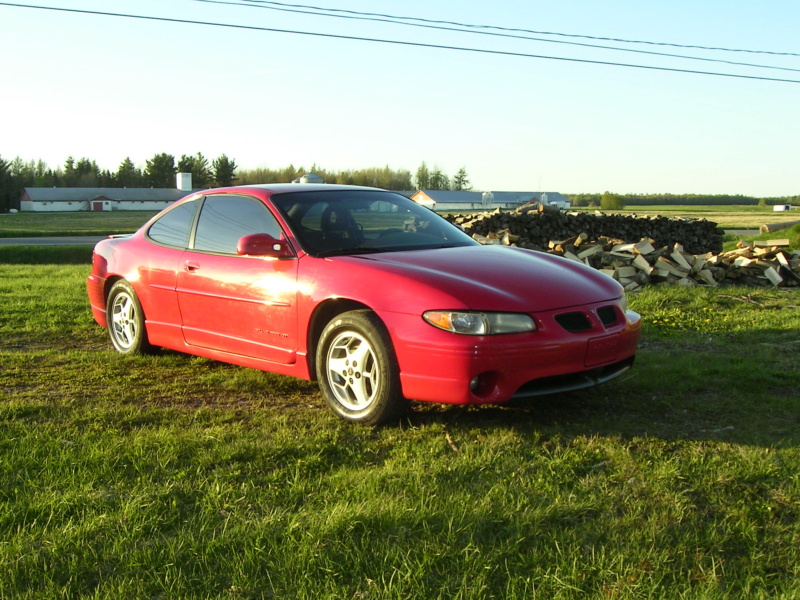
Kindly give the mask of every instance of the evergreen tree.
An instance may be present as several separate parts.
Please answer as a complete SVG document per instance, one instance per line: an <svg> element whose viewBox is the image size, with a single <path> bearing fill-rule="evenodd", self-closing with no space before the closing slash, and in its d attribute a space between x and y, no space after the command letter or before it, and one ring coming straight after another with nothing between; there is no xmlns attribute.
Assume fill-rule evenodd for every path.
<svg viewBox="0 0 800 600"><path fill-rule="evenodd" d="M96 163L87 158L81 158L75 165L75 173L77 176L76 187L97 187L100 179L100 171Z"/></svg>
<svg viewBox="0 0 800 600"><path fill-rule="evenodd" d="M175 177L176 173L175 160L173 155L162 153L156 155L151 159L146 161L146 167L144 175L147 184L155 188L174 188L176 182Z"/></svg>
<svg viewBox="0 0 800 600"><path fill-rule="evenodd" d="M429 189L436 190L450 190L450 184L448 176L441 171L442 170L437 167L436 166L430 175Z"/></svg>
<svg viewBox="0 0 800 600"><path fill-rule="evenodd" d="M70 155L65 161L64 170L62 177L62 187L77 187L78 175L75 166L75 159Z"/></svg>
<svg viewBox="0 0 800 600"><path fill-rule="evenodd" d="M453 189L459 191L468 191L472 189L468 176L464 167L462 167L453 178Z"/></svg>
<svg viewBox="0 0 800 600"><path fill-rule="evenodd" d="M222 187L232 185L236 179L235 173L237 166L234 160L230 159L224 154L213 161L212 166L213 175L215 184Z"/></svg>
<svg viewBox="0 0 800 600"><path fill-rule="evenodd" d="M423 161L417 170L416 175L416 185L418 190L429 189L431 188L431 177L430 172L425 162Z"/></svg>
<svg viewBox="0 0 800 600"><path fill-rule="evenodd" d="M129 157L126 157L122 162L119 167L115 177L118 186L126 188L134 188L144 186L144 178L141 170L136 167Z"/></svg>
<svg viewBox="0 0 800 600"><path fill-rule="evenodd" d="M199 151L196 155L192 156L183 155L178 163L177 172L182 173L191 173L192 177L192 186L195 188L203 188L207 187L212 183L213 177L209 167L208 161Z"/></svg>
<svg viewBox="0 0 800 600"><path fill-rule="evenodd" d="M0 156L0 211L6 212L12 208L15 208L13 179L12 179L10 171L10 163Z"/></svg>

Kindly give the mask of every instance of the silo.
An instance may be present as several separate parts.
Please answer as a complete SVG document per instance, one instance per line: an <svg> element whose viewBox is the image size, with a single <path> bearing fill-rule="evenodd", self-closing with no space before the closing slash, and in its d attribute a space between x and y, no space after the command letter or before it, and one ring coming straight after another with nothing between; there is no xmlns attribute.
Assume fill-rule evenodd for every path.
<svg viewBox="0 0 800 600"><path fill-rule="evenodd" d="M176 186L178 190L185 191L187 192L192 190L192 173L177 173L176 178Z"/></svg>

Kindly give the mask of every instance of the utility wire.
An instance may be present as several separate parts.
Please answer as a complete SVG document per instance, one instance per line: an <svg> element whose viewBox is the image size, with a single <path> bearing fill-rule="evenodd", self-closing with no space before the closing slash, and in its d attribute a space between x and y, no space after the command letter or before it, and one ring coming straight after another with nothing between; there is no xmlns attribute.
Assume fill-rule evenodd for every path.
<svg viewBox="0 0 800 600"><path fill-rule="evenodd" d="M334 11L333 9L306 7L300 8L288 8L288 6L295 6L261 0L190 0L196 2L254 8L299 14L337 18L341 19L371 21L405 26L470 34L567 45L665 57L716 63L764 69L779 70L800 73L800 69L709 58L628 48L623 48L582 42L548 39L508 33L501 33L468 29L461 29L449 26L404 22L404 20L419 20L412 17L388 17L366 16L372 13L359 13L363 16L348 14L331 14L316 11ZM335 11L338 12L354 12L352 11Z"/></svg>
<svg viewBox="0 0 800 600"><path fill-rule="evenodd" d="M624 39L543 31L487 25L468 24L451 21L426 19L422 18L397 16L379 13L373 13L318 7L308 5L292 4L263 0L242 0L245 2L257 4L266 4L285 7L298 8L337 13L413 21L443 25L451 25L464 28L485 29L491 29L499 31L577 38L633 44L657 45L691 49L698 49L716 51L764 54L783 56L800 56L800 53L782 52L762 50L742 49L693 45L687 45L674 43Z"/></svg>
<svg viewBox="0 0 800 600"><path fill-rule="evenodd" d="M758 76L674 68L563 57L484 49L374 38L263 27L151 16L65 8L0 2L0 6L4 6L60 12L124 18L173 23L199 25L245 30L298 35L323 38L387 44L403 46L476 53L489 55L548 60L598 65L702 75L775 82L800 84L800 80L784 79Z"/></svg>

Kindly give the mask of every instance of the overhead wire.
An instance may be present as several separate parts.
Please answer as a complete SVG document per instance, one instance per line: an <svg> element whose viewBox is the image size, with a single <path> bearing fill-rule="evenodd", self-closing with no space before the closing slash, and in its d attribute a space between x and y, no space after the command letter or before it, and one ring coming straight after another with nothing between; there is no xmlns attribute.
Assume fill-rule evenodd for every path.
<svg viewBox="0 0 800 600"><path fill-rule="evenodd" d="M412 47L445 50L532 59L551 60L576 63L681 73L752 80L800 84L800 80L733 73L726 73L660 66L613 62L569 57L553 56L489 49L378 38L264 27L260 26L224 23L216 22L111 12L4 2L0 2L1 6L69 13L154 21L181 24L199 25L234 29L288 34L322 38L365 42Z"/></svg>
<svg viewBox="0 0 800 600"><path fill-rule="evenodd" d="M371 21L412 27L512 39L550 43L664 57L741 66L753 68L799 72L800 69L796 68L750 63L715 58L692 56L677 54L578 42L534 37L509 33L501 33L458 28L493 27L462 24L455 26L407 22L423 20L413 17L398 17L368 13L361 13L301 5L291 5L263 0L189 0L194 2L254 8L299 14L337 18L341 19ZM329 12L339 13L343 12L348 14L329 14Z"/></svg>
<svg viewBox="0 0 800 600"><path fill-rule="evenodd" d="M717 51L763 54L800 57L800 53L782 52L763 50L718 47L637 40L552 32L490 25L469 24L452 21L427 19L416 17L409 17L332 8L319 7L308 5L283 3L269 0L241 0L246 3L256 4L266 4L285 7L299 8L336 13L386 18L400 20L407 20L434 24L451 25L463 28L486 29L492 29L500 31L578 38L634 44L666 46L691 49L697 49Z"/></svg>

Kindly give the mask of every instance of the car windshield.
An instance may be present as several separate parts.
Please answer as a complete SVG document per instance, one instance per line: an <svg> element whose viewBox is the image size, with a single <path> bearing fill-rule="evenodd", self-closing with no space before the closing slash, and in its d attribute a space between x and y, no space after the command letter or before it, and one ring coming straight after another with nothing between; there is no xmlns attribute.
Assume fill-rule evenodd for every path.
<svg viewBox="0 0 800 600"><path fill-rule="evenodd" d="M461 230L430 210L399 194L375 190L355 190L343 187L342 190L330 190L295 192L273 195L271 200L284 217L305 251L313 256L325 256L411 250L474 245L478 244Z"/></svg>

